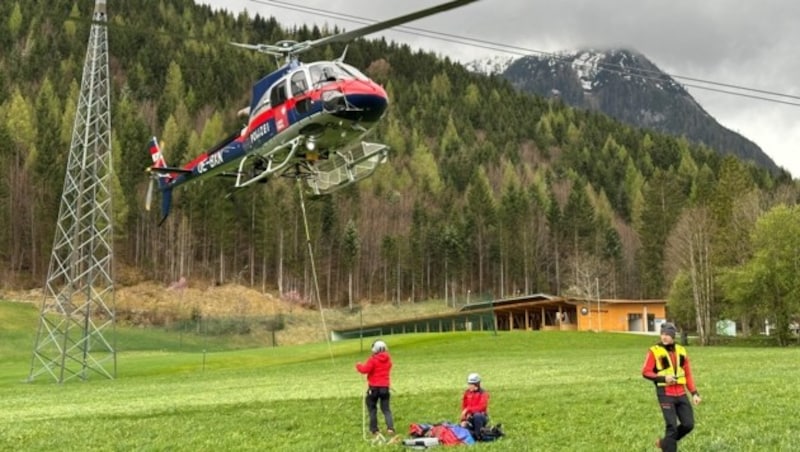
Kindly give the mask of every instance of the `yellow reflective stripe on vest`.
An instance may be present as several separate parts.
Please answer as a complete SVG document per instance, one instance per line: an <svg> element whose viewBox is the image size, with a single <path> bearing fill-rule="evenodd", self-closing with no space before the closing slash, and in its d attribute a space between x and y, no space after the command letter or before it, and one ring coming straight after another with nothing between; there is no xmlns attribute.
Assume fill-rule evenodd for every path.
<svg viewBox="0 0 800 452"><path fill-rule="evenodd" d="M677 366L672 361L670 355L664 347L660 345L653 345L650 349L654 356L656 364L657 374L659 376L664 376L671 375L677 377L677 383L681 385L686 385L686 379L683 367L680 365L681 361L685 362L687 355L686 349L682 346L678 344L675 344L675 353L678 360ZM667 386L666 383L658 382L657 386ZM666 366L664 365L664 361L666 361ZM682 356L684 360L680 360Z"/></svg>

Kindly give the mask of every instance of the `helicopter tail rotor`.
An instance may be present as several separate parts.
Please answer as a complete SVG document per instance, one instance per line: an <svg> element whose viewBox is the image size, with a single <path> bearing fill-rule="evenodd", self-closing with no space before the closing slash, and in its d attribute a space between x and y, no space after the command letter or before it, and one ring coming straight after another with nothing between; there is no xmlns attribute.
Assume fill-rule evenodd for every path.
<svg viewBox="0 0 800 452"><path fill-rule="evenodd" d="M158 188L162 195L162 204L161 202L162 217L159 224L163 223L169 213L171 207L172 193L172 188L168 182L164 170L168 174L182 171L181 169L169 168L167 166L156 137L152 137L149 143L149 149L153 163L153 165L146 170L150 173L150 180L147 191L145 201L145 207L149 212L152 202L153 192L157 183Z"/></svg>
<svg viewBox="0 0 800 452"><path fill-rule="evenodd" d="M149 181L145 199L145 209L146 211L150 211L152 200L154 186L156 182L154 178L155 177L151 177Z"/></svg>

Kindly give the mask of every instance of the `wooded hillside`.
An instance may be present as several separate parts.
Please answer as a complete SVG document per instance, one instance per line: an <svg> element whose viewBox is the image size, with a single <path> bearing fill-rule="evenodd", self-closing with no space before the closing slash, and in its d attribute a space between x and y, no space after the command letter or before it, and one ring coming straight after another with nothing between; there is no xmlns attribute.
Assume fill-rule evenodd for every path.
<svg viewBox="0 0 800 452"><path fill-rule="evenodd" d="M349 46L347 61L387 87L391 110L371 139L391 145L390 161L372 177L341 193L307 202L322 303L331 307L365 300L410 301L432 298L500 297L518 293L566 293L588 297L657 298L675 294L674 310L701 328L727 311L756 316L754 310L740 309L751 293L739 293L741 304L726 298L717 278L723 270L747 263L757 250L750 238L759 217L780 203L795 207L799 189L785 172L778 176L681 139L633 129L606 117L517 92L505 81L472 74L449 60L384 41L358 40ZM226 42L270 43L287 38L301 40L323 36L320 29L285 30L272 18L224 15L186 0L108 2L112 77L112 148L114 153L115 273L120 285L149 280L168 282L184 277L220 283L235 282L313 297L312 275L297 189L290 180L276 180L226 199L231 181L222 179L193 184L177 192L171 217L159 228L157 213L144 211L145 169L151 162L145 145L152 134L160 137L169 164L179 165L242 126L235 113L249 102L250 84L277 66L268 56L234 48ZM39 286L47 271L94 1L0 2L0 172L0 223L0 276L5 287ZM303 53L305 62L340 56L343 45Z"/></svg>

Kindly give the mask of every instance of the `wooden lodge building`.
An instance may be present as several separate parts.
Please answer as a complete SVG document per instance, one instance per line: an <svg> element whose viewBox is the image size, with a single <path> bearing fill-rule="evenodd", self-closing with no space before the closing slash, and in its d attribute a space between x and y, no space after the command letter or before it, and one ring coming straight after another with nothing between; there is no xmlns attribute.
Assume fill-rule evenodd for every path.
<svg viewBox="0 0 800 452"><path fill-rule="evenodd" d="M581 299L540 294L533 294L467 304L455 313L363 325L359 327L332 331L333 340L359 337L423 332L540 330L545 331L601 331L646 333L655 332L660 324L666 317L666 300L655 300Z"/></svg>

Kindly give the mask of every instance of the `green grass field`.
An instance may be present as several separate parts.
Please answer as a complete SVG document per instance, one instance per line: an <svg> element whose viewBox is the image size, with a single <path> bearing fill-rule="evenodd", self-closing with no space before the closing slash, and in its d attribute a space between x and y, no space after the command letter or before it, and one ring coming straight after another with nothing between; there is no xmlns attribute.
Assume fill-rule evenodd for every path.
<svg viewBox="0 0 800 452"><path fill-rule="evenodd" d="M32 305L0 302L0 450L121 450L220 450L355 451L376 449L362 438L362 399L365 381L354 369L354 363L367 357L359 340L327 344L226 350L218 337L212 347L192 335L120 328L118 332L118 373L116 381L93 376L86 382L74 380L58 385L44 376L27 384L38 312ZM394 361L392 405L398 430L404 434L409 423L456 420L467 373L478 371L491 395L491 421L503 423L507 437L497 442L472 446L475 450L588 451L654 451L653 441L664 430L652 385L639 376L646 349L656 337L578 332L502 332L498 334L474 333L418 334L386 337ZM681 443L681 451L788 451L800 448L800 430L796 421L800 359L799 348L688 347L703 403L695 409L697 429Z"/></svg>

